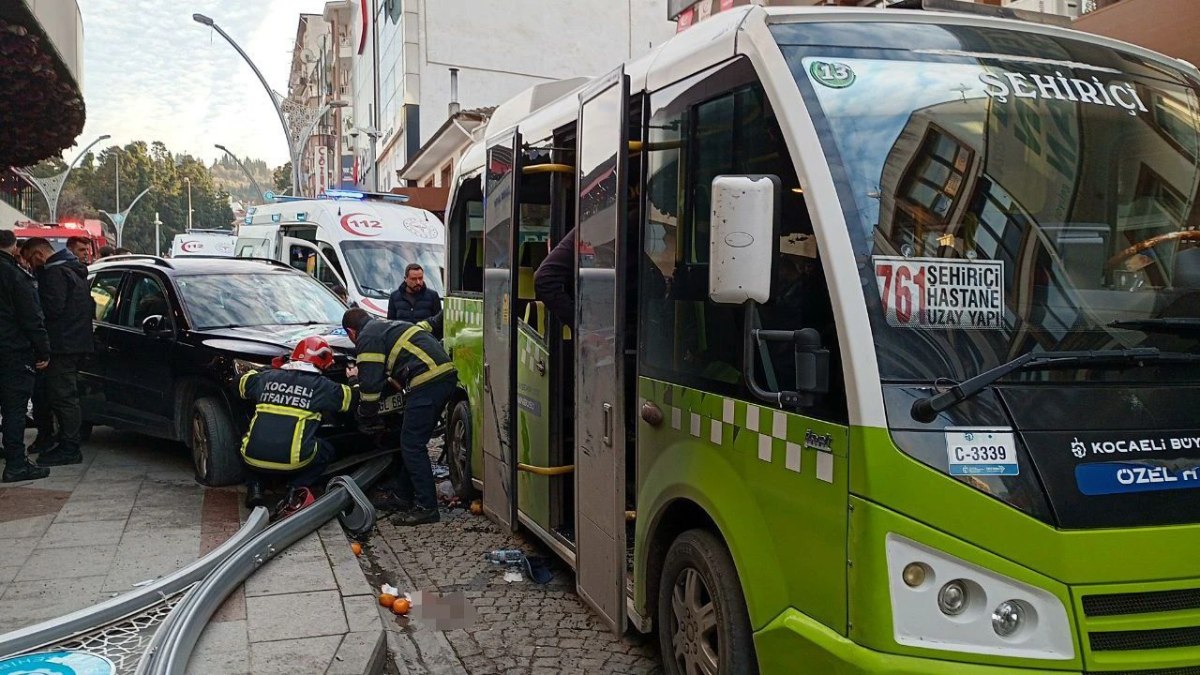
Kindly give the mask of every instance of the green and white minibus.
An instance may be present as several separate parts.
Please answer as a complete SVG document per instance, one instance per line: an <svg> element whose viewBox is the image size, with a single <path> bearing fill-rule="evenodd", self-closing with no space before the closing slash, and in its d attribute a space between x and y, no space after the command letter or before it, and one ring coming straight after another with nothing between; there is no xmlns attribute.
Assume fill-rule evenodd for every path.
<svg viewBox="0 0 1200 675"><path fill-rule="evenodd" d="M1192 66L1137 47L1059 27L971 15L889 10L746 7L713 17L604 78L539 87L496 110L486 141L460 165L449 207L445 340L463 381L446 425L453 477L462 494L481 489L484 509L497 523L529 530L575 569L579 593L615 628L657 632L668 673L1200 673L1200 170L1200 74ZM570 275L549 275L543 262L564 239L575 242ZM573 310L550 312L545 293L568 292Z"/></svg>

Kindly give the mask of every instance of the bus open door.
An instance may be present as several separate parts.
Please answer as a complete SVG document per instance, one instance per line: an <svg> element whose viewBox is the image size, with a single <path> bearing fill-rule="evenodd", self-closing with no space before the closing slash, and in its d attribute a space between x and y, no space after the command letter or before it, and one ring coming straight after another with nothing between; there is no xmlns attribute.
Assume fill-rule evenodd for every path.
<svg viewBox="0 0 1200 675"><path fill-rule="evenodd" d="M484 215L483 334L484 348L483 383L483 479L488 488L483 495L483 510L503 526L515 529L517 525L516 473L517 469L515 446L513 442L514 414L512 388L516 373L512 350L515 339L514 299L516 294L513 266L516 239L514 229L519 208L519 196L516 187L520 169L521 145L520 134L514 130L495 139L488 145L485 172Z"/></svg>
<svg viewBox="0 0 1200 675"><path fill-rule="evenodd" d="M629 81L622 68L601 79L580 94L576 175L576 230L575 433L576 438L575 505L577 540L577 591L616 632L623 632L626 624L625 463L624 377L633 375L624 372L624 294L622 273L628 246L626 241Z"/></svg>

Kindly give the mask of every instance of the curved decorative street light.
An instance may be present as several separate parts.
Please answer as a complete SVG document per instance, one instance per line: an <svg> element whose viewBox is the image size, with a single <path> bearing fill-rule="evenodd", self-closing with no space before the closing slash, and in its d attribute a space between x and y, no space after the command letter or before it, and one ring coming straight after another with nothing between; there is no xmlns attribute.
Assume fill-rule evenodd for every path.
<svg viewBox="0 0 1200 675"><path fill-rule="evenodd" d="M284 98L272 89L261 72L248 55L212 18L200 13L194 13L192 17L194 21L212 29L230 44L250 67L266 91L278 116L286 137L293 168L292 175L292 194L300 195L301 174L300 166L301 152L316 125L332 108L343 107L347 105L344 101L332 101L325 103L320 109L314 109L299 102ZM296 122L295 127L289 123L289 119Z"/></svg>
<svg viewBox="0 0 1200 675"><path fill-rule="evenodd" d="M221 150L235 161L251 182L260 200L265 199L265 194L253 175L241 160L225 146L221 144L215 144L216 148Z"/></svg>
<svg viewBox="0 0 1200 675"><path fill-rule="evenodd" d="M47 203L49 216L54 222L58 222L58 204L65 181L73 169L91 148L102 141L109 139L110 135L104 134L82 149L62 173L45 177L35 177L28 170L32 167L12 168L13 172L22 177L41 193Z"/></svg>

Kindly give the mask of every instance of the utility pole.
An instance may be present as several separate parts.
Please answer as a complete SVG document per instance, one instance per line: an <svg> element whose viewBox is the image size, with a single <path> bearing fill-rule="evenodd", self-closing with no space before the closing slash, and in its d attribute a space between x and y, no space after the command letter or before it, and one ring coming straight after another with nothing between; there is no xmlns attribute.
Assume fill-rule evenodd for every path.
<svg viewBox="0 0 1200 675"><path fill-rule="evenodd" d="M115 190L116 212L121 212L120 199L120 153L118 152L114 154L115 176Z"/></svg>

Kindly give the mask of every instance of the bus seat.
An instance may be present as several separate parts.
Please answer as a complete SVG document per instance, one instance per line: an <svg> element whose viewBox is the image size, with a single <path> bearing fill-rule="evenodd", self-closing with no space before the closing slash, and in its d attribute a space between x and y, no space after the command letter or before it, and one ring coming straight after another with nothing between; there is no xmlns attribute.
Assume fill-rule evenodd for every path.
<svg viewBox="0 0 1200 675"><path fill-rule="evenodd" d="M538 335L544 338L546 335L546 310L543 302L539 301L534 301L527 304L524 313L524 322L531 327L535 329Z"/></svg>
<svg viewBox="0 0 1200 675"><path fill-rule="evenodd" d="M531 301L536 299L534 283L534 278L535 268L523 266L518 268L518 289L517 298L520 300L527 300Z"/></svg>

